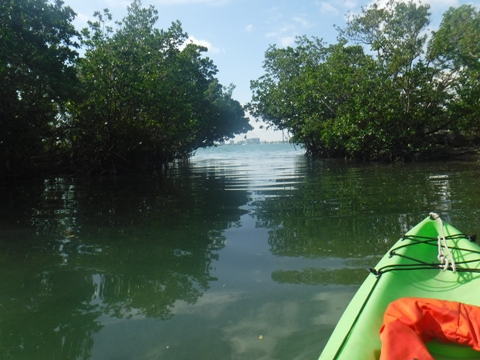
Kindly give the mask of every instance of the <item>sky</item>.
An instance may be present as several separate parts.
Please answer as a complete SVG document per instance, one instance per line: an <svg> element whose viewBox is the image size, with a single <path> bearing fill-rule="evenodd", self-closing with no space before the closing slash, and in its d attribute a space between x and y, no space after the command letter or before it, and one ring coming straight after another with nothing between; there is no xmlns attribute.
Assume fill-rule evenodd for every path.
<svg viewBox="0 0 480 360"><path fill-rule="evenodd" d="M280 47L294 46L295 37L306 35L310 37L314 36L322 39L328 44L336 44L338 32L333 25L344 27L348 14L360 14L362 6L370 5L372 0L150 0L143 0L142 4L146 7L152 5L159 11L157 26L161 29L168 29L173 21L180 20L183 29L189 36L191 41L209 48L206 54L218 68L217 78L223 86L234 84L233 98L244 104L251 100L250 80L255 80L264 74L262 66L265 52L271 44ZM87 20L93 20L93 13L108 8L113 15L113 20L122 20L131 1L127 0L64 0L65 5L70 6L77 14L74 24L78 30L87 26ZM435 31L441 22L443 13L451 7L457 7L466 3L480 6L480 0L422 0L430 5L432 23L428 29ZM268 141L282 140L282 132L260 129L261 124L251 118L250 123L255 129L246 134L247 138L258 138ZM244 135L235 137L236 141L243 139Z"/></svg>

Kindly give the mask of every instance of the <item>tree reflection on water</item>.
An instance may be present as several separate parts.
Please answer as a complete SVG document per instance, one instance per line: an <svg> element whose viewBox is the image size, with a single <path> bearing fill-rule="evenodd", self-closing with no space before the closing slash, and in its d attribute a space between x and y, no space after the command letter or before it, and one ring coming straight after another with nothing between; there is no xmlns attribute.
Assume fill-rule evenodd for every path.
<svg viewBox="0 0 480 360"><path fill-rule="evenodd" d="M101 315L123 318L138 316L167 319L172 316L172 308L176 301L194 304L216 279L211 274L212 264L218 257L218 250L224 247L223 230L235 225L244 212L238 208L246 202L246 191L226 192L221 178L202 176L184 176L188 168L179 167L166 176L128 176L100 181L74 180L63 178L50 179L36 184L21 185L2 191L0 231L3 235L0 241L0 332L2 339L0 346L0 359L36 358L90 358L93 345L93 335L102 329Z"/></svg>

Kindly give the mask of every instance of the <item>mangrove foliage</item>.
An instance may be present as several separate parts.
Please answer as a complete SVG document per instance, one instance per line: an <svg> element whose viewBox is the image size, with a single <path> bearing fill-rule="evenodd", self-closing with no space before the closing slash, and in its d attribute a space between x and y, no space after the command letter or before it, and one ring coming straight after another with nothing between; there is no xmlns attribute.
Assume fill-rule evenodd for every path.
<svg viewBox="0 0 480 360"><path fill-rule="evenodd" d="M350 15L345 28L338 27L338 43L329 45L318 38L298 37L294 47L280 48L273 45L266 51L264 65L265 74L251 83L253 97L248 107L250 112L274 128L291 132L294 142L303 144L309 154L314 156L350 158L379 161L411 160L424 158L441 148L471 144L478 141L480 129L480 14L477 8L467 5L448 9L437 31L429 31L430 18L429 5L413 1L405 2L390 0L364 7L360 14Z"/></svg>
<svg viewBox="0 0 480 360"><path fill-rule="evenodd" d="M128 13L122 21L114 21L108 10L95 13L95 20L79 33L72 24L75 17L74 11L60 0L5 0L0 10L0 76L2 83L0 90L0 177L40 172L95 173L142 170L162 167L178 159L186 158L198 148L210 146L252 129L241 104L232 97L234 86L222 86L216 77L218 70L210 58L205 56L206 48L190 42L179 21L173 22L167 30L156 28L157 12L153 6L143 7L139 0L135 0L128 8Z"/></svg>

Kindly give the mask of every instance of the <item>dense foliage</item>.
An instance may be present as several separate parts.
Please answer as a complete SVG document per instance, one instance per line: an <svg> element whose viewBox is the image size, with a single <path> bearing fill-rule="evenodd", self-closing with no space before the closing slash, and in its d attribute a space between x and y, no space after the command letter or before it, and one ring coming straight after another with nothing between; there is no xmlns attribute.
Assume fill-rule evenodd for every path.
<svg viewBox="0 0 480 360"><path fill-rule="evenodd" d="M146 168L153 164L163 164L179 158L188 157L190 153L200 147L212 146L215 141L225 140L251 128L241 105L231 97L233 88L226 89L220 85L215 77L217 70L211 60L202 56L205 48L187 42L188 36L182 29L180 22L174 22L166 32L155 28L157 17L154 7L144 8L136 0L128 9L128 14L115 31L107 25L111 18L108 12L96 14L98 21L90 23L90 29L83 29L83 43L86 48L86 54L78 63L78 70L83 92L84 101L71 106L73 118L68 120L75 130L72 137L76 154L84 159L83 163L103 167Z"/></svg>
<svg viewBox="0 0 480 360"><path fill-rule="evenodd" d="M0 175L8 173L13 169L28 168L37 163L45 161L44 155L51 153L56 146L58 134L58 115L63 109L66 102L73 97L76 79L73 63L77 56L75 49L78 45L75 41L77 33L71 23L75 15L72 9L64 6L60 0L50 3L46 0L3 0L0 7Z"/></svg>
<svg viewBox="0 0 480 360"><path fill-rule="evenodd" d="M363 9L360 15L351 15L345 29L339 28L338 44L328 46L319 39L298 38L295 47L279 48L272 46L266 51L264 64L265 74L251 83L253 94L252 101L248 106L251 113L276 128L291 132L295 142L304 144L309 154L328 157L343 157L373 160L409 160L423 156L454 138L469 141L477 140L479 134L480 90L480 12L469 4L445 12L439 30L429 35L426 30L430 22L429 5L412 2L398 2L389 0L384 7L377 3Z"/></svg>
<svg viewBox="0 0 480 360"><path fill-rule="evenodd" d="M45 0L7 0L7 6L0 12L0 74L2 81L0 104L0 175L19 173L20 170L67 170L73 172L115 172L120 169L127 171L158 167L188 156L199 147L211 146L217 141L222 141L251 129L242 106L231 97L234 86L223 87L215 77L217 69L211 60L203 55L207 49L189 42L180 22L174 22L167 31L156 28L157 12L153 7L143 8L139 0L135 0L128 9L128 15L120 22L113 22L108 10L95 14L96 19L79 35L71 25L76 13L59 0L52 4ZM79 56L74 47L82 49L83 56Z"/></svg>

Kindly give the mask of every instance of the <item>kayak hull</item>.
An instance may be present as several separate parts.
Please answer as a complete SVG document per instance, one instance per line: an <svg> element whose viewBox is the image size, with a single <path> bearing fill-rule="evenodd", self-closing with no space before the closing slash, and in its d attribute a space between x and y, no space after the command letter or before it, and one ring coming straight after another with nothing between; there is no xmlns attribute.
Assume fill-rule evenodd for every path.
<svg viewBox="0 0 480 360"><path fill-rule="evenodd" d="M345 359L376 360L380 358L381 344L379 333L385 310L392 301L405 297L433 298L460 302L480 306L480 247L451 225L427 217L400 239L380 261L358 290L343 314L320 357L319 360ZM435 359L480 359L480 353L466 347L434 341L426 345ZM450 268L444 271L439 268L437 237L443 233L445 237L458 268L454 273Z"/></svg>

